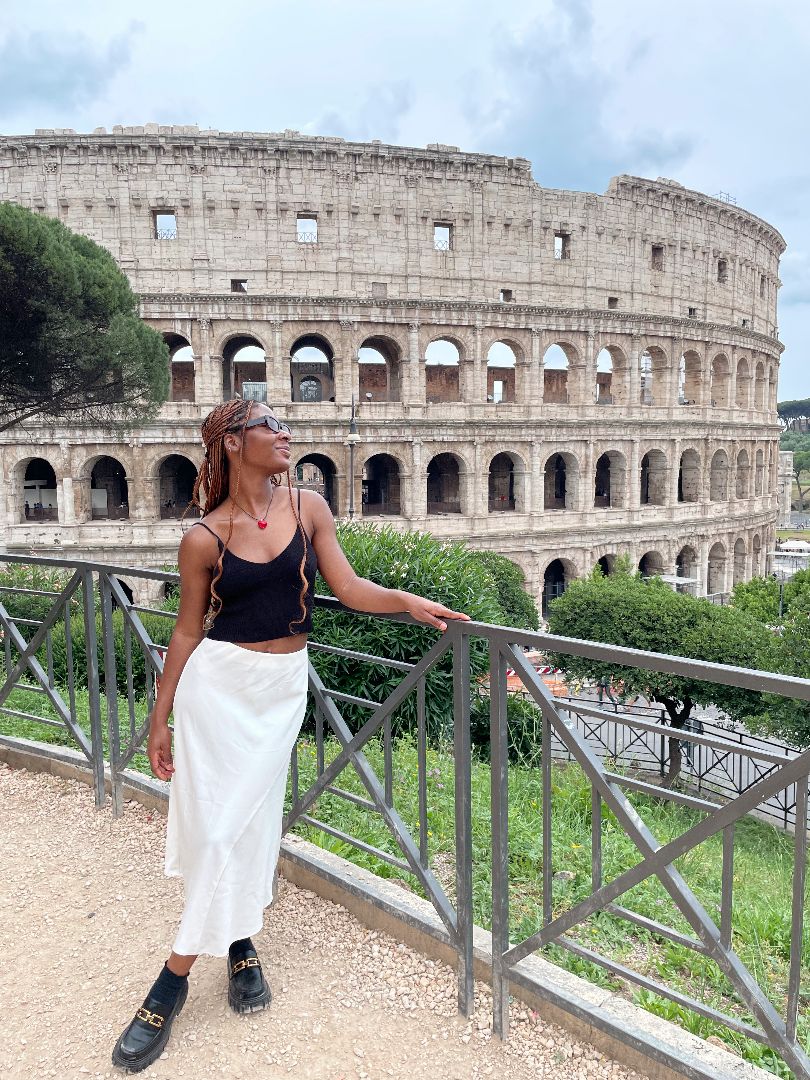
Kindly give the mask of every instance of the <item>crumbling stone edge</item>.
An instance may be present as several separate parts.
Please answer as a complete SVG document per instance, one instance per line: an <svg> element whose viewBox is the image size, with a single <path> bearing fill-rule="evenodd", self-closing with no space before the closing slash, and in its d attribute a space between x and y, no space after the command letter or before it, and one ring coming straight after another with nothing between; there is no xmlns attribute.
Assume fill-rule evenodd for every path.
<svg viewBox="0 0 810 1080"><path fill-rule="evenodd" d="M582 1041L586 1041L621 1064L655 1080L772 1080L773 1074L757 1068L739 1057L639 1008L615 992L602 989L533 955L519 963L509 984L512 995ZM448 934L431 904L389 879L384 879L292 834L282 841L279 870L289 881L347 909L364 925L382 931L429 957L455 966L455 954ZM92 785L92 772L80 750L0 735L0 760L12 767L53 774ZM128 770L124 782L125 797L164 814L167 810L169 784ZM474 932L474 977L488 984L491 970L491 934L476 926ZM110 790L108 769L105 778L108 794Z"/></svg>

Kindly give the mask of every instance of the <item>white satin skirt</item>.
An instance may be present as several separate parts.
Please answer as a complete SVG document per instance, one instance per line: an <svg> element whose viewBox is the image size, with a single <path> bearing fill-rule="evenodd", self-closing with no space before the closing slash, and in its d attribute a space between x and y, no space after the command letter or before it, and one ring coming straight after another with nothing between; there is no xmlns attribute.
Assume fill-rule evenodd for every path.
<svg viewBox="0 0 810 1080"><path fill-rule="evenodd" d="M265 908L272 900L274 872L278 860L288 765L305 713L308 682L308 649L285 654L255 652L230 643L205 639L194 649L181 674L174 700L173 774L171 778L164 874L184 878L185 905L173 949L177 954L225 956L232 941L260 932Z"/></svg>

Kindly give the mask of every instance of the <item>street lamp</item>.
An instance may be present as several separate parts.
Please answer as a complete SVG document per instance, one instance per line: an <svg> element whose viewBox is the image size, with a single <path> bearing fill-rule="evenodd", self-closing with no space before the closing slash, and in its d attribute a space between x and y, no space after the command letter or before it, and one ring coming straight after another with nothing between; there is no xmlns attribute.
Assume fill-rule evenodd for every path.
<svg viewBox="0 0 810 1080"><path fill-rule="evenodd" d="M354 394L352 394L351 403L351 413L349 427L349 431L346 440L346 444L349 448L349 494L348 511L349 521L353 520L355 510L354 503L354 452L355 446L360 440L356 420L356 407Z"/></svg>

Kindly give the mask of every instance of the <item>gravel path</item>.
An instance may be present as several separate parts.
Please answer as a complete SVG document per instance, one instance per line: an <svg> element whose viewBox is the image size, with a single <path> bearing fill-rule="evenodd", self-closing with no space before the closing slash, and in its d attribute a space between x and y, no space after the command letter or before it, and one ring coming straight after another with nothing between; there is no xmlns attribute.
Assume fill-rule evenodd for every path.
<svg viewBox="0 0 810 1080"><path fill-rule="evenodd" d="M502 1045L490 1035L488 990L478 985L479 1009L469 1023L455 1011L455 972L356 922L346 910L281 880L278 900L266 914L264 931L254 939L275 995L271 1007L262 1013L239 1017L228 1008L225 958L200 957L191 972L189 999L174 1025L165 1056L139 1076L164 1078L283 1077L352 1080L495 1077L516 1080L551 1076L628 1078L638 1076L517 1006L509 1043ZM142 1000L168 954L182 906L182 883L162 876L165 819L132 802L120 820L95 809L91 789L79 782L12 769L0 762L1 834L0 944L4 966L0 997L4 1034L0 1047L0 1075L11 1078L55 1077L59 1080L123 1076L110 1062L111 1046Z"/></svg>

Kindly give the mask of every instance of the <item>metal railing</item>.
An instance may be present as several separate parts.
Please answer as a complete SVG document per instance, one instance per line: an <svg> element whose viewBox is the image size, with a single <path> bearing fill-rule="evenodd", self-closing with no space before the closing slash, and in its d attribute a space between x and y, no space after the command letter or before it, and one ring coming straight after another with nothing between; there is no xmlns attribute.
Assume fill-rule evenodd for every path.
<svg viewBox="0 0 810 1080"><path fill-rule="evenodd" d="M453 622L425 653L406 662L312 642L309 686L315 726L314 767L305 777L300 739L291 757L291 801L283 830L304 824L414 877L439 916L457 958L459 1010L469 1016L473 1008L473 825L471 715L473 698L482 688L473 675L472 657L485 643L489 659L489 705L491 861L493 1028L503 1038L508 1032L510 979L531 987L532 976L519 962L551 945L743 1035L772 1047L799 1078L810 1079L810 1060L797 1034L802 986L810 749L789 759L717 731L678 730L677 740L708 753L749 758L761 770L740 794L726 802L716 790L693 791L657 786L597 755L566 701L555 700L523 650L539 649L810 701L810 681L478 623ZM144 628L144 615L171 621L173 614L127 602L119 576L177 584L177 575L105 564L2 555L0 563L27 564L64 574L60 587L22 589L12 583L0 583L0 618L5 656L5 680L0 689L0 713L65 728L85 755L93 773L97 806L105 805L105 758L109 765L114 815L122 813L124 775L148 733L148 719L137 720L138 709L151 709L163 654ZM795 822L789 895L784 898L788 941L784 991L774 996L736 952L735 827L750 814L786 790L791 793ZM542 925L522 932L510 926L511 859L525 856L510 845L508 782L509 720L506 676L519 678L539 713L541 799L537 810L538 890L542 897ZM729 986L722 1010L596 950L574 934L580 924L602 912L663 943L673 943L714 964ZM427 681L439 665L452 680L455 837L455 879L452 899L432 864L429 803L435 778L428 766L430 719L426 710ZM587 895L564 906L552 886L556 852L552 835L554 744L580 769L589 790L591 815L590 885ZM318 653L401 674L398 684L375 700L329 688L318 673ZM334 798L379 816L395 855L318 816L320 797ZM703 903L679 869L683 859L712 837L723 837L716 905ZM416 774L411 789L393 769L393 722L399 708L415 698ZM634 795L689 807L695 818L677 835L659 840L631 802ZM677 918L665 923L633 910L632 889L656 881L671 900ZM588 723L607 721L660 736L658 720L594 705L587 708ZM608 876L604 836L616 828L634 846L637 862ZM8 701L21 688L40 696L57 714L50 719ZM15 595L41 608L37 619L10 615ZM83 684L87 689L89 733L80 725L76 698ZM79 668L72 622L82 626L84 663ZM65 659L64 684L56 678L56 651ZM402 808L407 796L416 805L410 825ZM365 795L349 790L346 778L357 776ZM373 746L380 746L380 776L371 763ZM317 607L341 608L332 598L316 598ZM348 705L355 711L350 723L341 711ZM410 623L406 615L383 618Z"/></svg>

